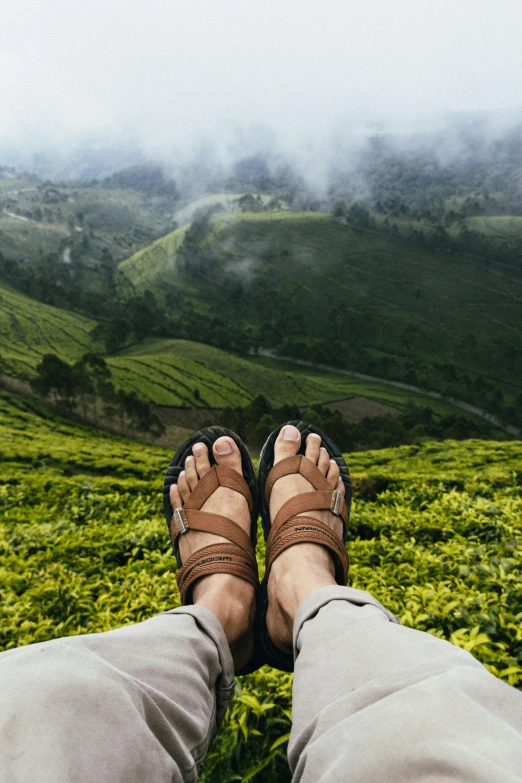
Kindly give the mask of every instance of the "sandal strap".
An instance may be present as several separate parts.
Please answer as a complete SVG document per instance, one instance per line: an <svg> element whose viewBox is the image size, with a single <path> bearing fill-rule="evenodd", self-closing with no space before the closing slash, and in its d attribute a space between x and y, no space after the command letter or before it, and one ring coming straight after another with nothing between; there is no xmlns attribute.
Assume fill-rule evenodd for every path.
<svg viewBox="0 0 522 783"><path fill-rule="evenodd" d="M209 498L220 486L229 488L241 494L247 501L250 513L252 511L253 503L251 492L245 479L235 470L227 467L214 464L208 473L200 478L195 488L191 493L187 501L184 505L184 509L191 509L200 510L204 504Z"/></svg>
<svg viewBox="0 0 522 783"><path fill-rule="evenodd" d="M176 576L183 605L190 599L191 585L199 578L214 573L227 573L240 577L257 588L259 583L257 562L250 537L237 523L227 517L214 513L201 510L202 506L219 487L225 487L240 493L247 501L250 513L253 507L253 500L247 481L235 470L214 464L209 472L201 478L183 506L174 510L170 526L171 537L175 551L179 552L179 537L193 530L209 533L228 540L211 544L194 552L177 571Z"/></svg>
<svg viewBox="0 0 522 783"><path fill-rule="evenodd" d="M270 571L274 561L286 549L296 544L305 543L319 544L329 549L333 556L335 567L335 577L338 584L346 585L349 566L349 560L346 548L340 538L331 528L313 517L300 516L291 519L281 525L277 532L271 531L267 541L266 550L266 578Z"/></svg>
<svg viewBox="0 0 522 783"><path fill-rule="evenodd" d="M286 476L300 474L314 487L314 491L299 494L289 499L281 508L272 523L266 544L266 575L268 575L274 561L284 550L298 543L311 543L321 545L329 549L333 556L336 570L336 581L340 584L346 585L349 563L347 552L344 543L349 515L348 508L343 493L336 489L332 490L325 477L313 462L304 455L296 455L282 460L271 469L268 475L265 488L265 504L269 506L272 491L276 481ZM327 525L313 517L303 516L308 512L316 510L328 510L340 517L343 525L342 537L338 535Z"/></svg>
<svg viewBox="0 0 522 783"><path fill-rule="evenodd" d="M176 573L176 578L180 592L183 606L187 604L187 600L191 601L190 592L191 587L195 581L205 576L216 573L227 573L239 577L253 585L257 591L259 585L258 568L252 544L249 552L245 552L234 543L215 543L202 548L190 556L187 561Z"/></svg>
<svg viewBox="0 0 522 783"><path fill-rule="evenodd" d="M326 491L313 491L297 495L288 500L281 508L277 514L272 524L272 529L276 530L294 516L307 512L317 510L328 510L340 517L343 523L343 533L348 523L348 509L343 495L339 490L330 487Z"/></svg>
<svg viewBox="0 0 522 783"><path fill-rule="evenodd" d="M252 543L250 537L237 523L226 517L215 513L202 511L194 509L190 509L186 507L174 509L171 524L171 536L174 547L179 547L179 537L193 530L209 533L225 538L237 547L246 555L252 550Z"/></svg>
<svg viewBox="0 0 522 783"><path fill-rule="evenodd" d="M285 476L295 474L300 474L311 483L315 490L322 491L332 490L324 476L313 462L304 455L298 454L284 459L273 466L268 475L265 487L265 501L269 506L272 489L276 481Z"/></svg>

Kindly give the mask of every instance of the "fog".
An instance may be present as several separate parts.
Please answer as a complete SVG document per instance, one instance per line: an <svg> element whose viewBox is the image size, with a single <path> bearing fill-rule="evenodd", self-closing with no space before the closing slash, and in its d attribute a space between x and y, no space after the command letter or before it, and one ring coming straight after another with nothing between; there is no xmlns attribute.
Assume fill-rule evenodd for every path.
<svg viewBox="0 0 522 783"><path fill-rule="evenodd" d="M114 166L142 156L172 160L203 153L222 162L250 152L279 149L301 161L318 181L322 175L324 151L334 146L348 148L366 134L390 129L397 134L440 129L455 112L493 112L493 125L510 121L522 105L522 59L518 33L522 28L522 4L517 0L438 0L434 3L405 0L274 0L243 2L236 0L124 0L17 0L16 4L3 0L0 19L0 165L6 158L30 165L31 155L66 156L75 149L106 148Z"/></svg>

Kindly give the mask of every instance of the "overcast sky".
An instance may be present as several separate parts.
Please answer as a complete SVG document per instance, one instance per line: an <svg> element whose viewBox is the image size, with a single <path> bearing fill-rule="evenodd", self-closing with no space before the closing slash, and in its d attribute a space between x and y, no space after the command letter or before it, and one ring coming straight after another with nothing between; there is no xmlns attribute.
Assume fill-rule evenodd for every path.
<svg viewBox="0 0 522 783"><path fill-rule="evenodd" d="M418 117L449 111L522 107L522 1L513 0L0 0L0 142L31 145L44 138L57 142L87 134L107 134L139 139L151 150L181 144L238 124L272 126L281 137L322 135L344 118L389 119L411 115Z"/></svg>

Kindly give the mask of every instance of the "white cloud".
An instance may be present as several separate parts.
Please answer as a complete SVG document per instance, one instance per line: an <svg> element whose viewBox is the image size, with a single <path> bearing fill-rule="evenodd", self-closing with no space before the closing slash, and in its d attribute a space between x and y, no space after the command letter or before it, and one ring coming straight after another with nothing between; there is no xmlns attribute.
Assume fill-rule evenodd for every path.
<svg viewBox="0 0 522 783"><path fill-rule="evenodd" d="M460 110L522 106L522 59L518 33L522 28L522 4L517 0L374 0L96 0L3 0L0 18L0 141L34 145L39 137L62 143L85 133L129 134L141 138L149 150L167 149L240 123L246 125L267 124L285 139L325 137L341 118L387 118Z"/></svg>

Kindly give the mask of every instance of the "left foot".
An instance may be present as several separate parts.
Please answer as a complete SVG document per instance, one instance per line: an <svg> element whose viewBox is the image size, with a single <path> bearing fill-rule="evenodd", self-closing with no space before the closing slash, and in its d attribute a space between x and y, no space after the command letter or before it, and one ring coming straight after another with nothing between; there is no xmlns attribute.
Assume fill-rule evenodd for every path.
<svg viewBox="0 0 522 783"><path fill-rule="evenodd" d="M223 628L232 653L236 670L240 670L252 657L254 646L255 591L252 585L237 576L217 573L200 578L193 585L193 604L204 606L216 616ZM193 456L187 457L183 471L179 475L178 482L170 487L170 501L173 509L182 507L199 481L211 468L207 446L203 443L197 443L192 447ZM219 514L233 520L250 536L251 520L247 501L240 493L225 487L219 487L202 506L202 511ZM193 553L206 546L229 541L220 536L189 529L187 534L180 536L178 540L181 558L184 563ZM213 452L216 463L234 470L242 476L241 455L237 446L232 438L225 436L216 440L213 446Z"/></svg>

